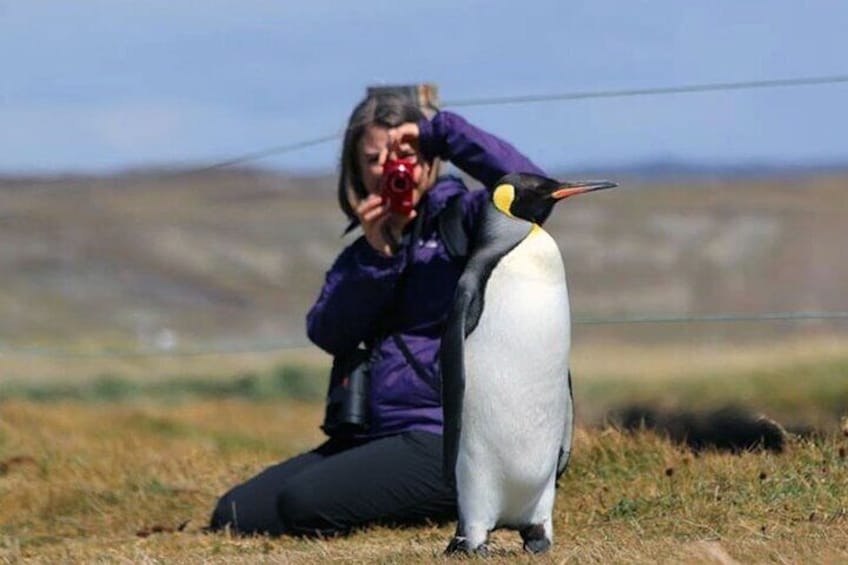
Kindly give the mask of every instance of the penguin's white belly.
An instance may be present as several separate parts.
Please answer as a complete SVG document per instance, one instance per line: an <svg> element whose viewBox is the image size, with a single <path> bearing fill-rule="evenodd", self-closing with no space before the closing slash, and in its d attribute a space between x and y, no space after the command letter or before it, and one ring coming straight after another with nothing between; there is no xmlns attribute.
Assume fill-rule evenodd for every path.
<svg viewBox="0 0 848 565"><path fill-rule="evenodd" d="M562 442L570 397L568 389L568 361L570 345L570 315L564 268L558 246L545 231L537 229L501 260L494 269L486 286L482 313L477 325L465 342L465 390L462 411L462 426L457 463L457 476L461 507L474 506L492 516L498 525L522 522L537 504L544 491L552 488L559 450Z"/></svg>

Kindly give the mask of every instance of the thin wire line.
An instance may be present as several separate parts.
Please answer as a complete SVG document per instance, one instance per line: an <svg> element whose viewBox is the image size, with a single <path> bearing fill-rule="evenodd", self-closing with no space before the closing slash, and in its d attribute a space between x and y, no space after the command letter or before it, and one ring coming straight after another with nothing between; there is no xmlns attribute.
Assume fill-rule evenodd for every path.
<svg viewBox="0 0 848 565"><path fill-rule="evenodd" d="M677 94L718 91L819 85L848 83L848 75L824 76L737 82L709 83L639 89L628 89L572 92L542 95L526 95L469 99L442 102L442 107L466 107L488 105L534 103L550 101L607 98ZM234 165L257 160L321 144L341 138L342 132L281 146L267 148L215 163L202 168L188 170L185 174L206 172Z"/></svg>
<svg viewBox="0 0 848 565"><path fill-rule="evenodd" d="M805 77L784 79L715 83L705 83L654 88L584 91L535 95L525 95L464 99L443 102L442 107L464 107L547 102L552 101L627 97L657 95L661 95L768 88L806 86L848 83L848 75L833 75L829 76ZM178 176L202 173L295 151L318 145L341 138L342 133L337 132L332 134L288 144L257 150L212 163L208 165L176 172L165 176Z"/></svg>
<svg viewBox="0 0 848 565"><path fill-rule="evenodd" d="M583 91L535 95L525 95L479 98L451 101L447 101L442 104L447 107L465 107L491 105L533 103L553 101L626 97L694 93L702 92L784 87L807 86L844 83L848 82L848 75L826 76L750 81L715 83L705 83L664 87L657 87L638 89Z"/></svg>
<svg viewBox="0 0 848 565"><path fill-rule="evenodd" d="M848 311L821 312L807 311L800 312L780 312L757 314L723 314L692 316L639 316L619 318L577 318L573 323L581 325L643 324L695 323L736 322L818 320L848 319Z"/></svg>
<svg viewBox="0 0 848 565"><path fill-rule="evenodd" d="M263 159L272 156L282 154L323 144L341 138L342 134L338 132L332 134L319 137L290 144L272 147L248 153L201 167L189 169L179 174L194 174L203 173L247 162Z"/></svg>
<svg viewBox="0 0 848 565"><path fill-rule="evenodd" d="M271 353L278 351L307 348L313 347L310 343L303 341L291 341L287 342L271 342L260 344L247 344L230 347L188 349L176 351L134 351L112 350L77 351L35 348L0 348L0 354L19 357L68 359L133 358L179 358L224 355ZM681 323L724 323L773 321L834 320L848 319L848 311L819 312L813 311L800 311L798 312L777 312L758 314L723 314L692 316L640 316L616 318L576 318L573 324L578 325L660 324Z"/></svg>
<svg viewBox="0 0 848 565"><path fill-rule="evenodd" d="M311 343L290 341L262 344L245 344L241 346L210 348L200 348L168 351L152 350L127 350L109 349L82 351L42 348L0 348L0 356L7 355L17 357L63 359L133 359L156 358L184 358L226 355L259 354L313 347Z"/></svg>
<svg viewBox="0 0 848 565"><path fill-rule="evenodd" d="M848 83L848 75L833 75L829 76L808 77L739 82L709 83L653 88L586 91L541 95L526 95L469 99L442 102L442 107L466 107L488 105L531 103L562 100L571 100L693 93L715 91L804 86ZM251 152L198 169L187 170L186 174L204 172L265 158L317 145L341 138L342 132L296 143Z"/></svg>
<svg viewBox="0 0 848 565"><path fill-rule="evenodd" d="M272 147L240 155L206 165L171 171L150 173L144 173L137 177L123 178L118 177L117 181L123 186L159 180L168 180L211 172L232 166L315 146L342 138L342 133L336 133L289 144ZM75 185L67 186L66 187L61 180L48 182L29 188L30 193L36 192L60 191L66 194L74 190L82 190L93 188L92 184L84 183L79 183Z"/></svg>

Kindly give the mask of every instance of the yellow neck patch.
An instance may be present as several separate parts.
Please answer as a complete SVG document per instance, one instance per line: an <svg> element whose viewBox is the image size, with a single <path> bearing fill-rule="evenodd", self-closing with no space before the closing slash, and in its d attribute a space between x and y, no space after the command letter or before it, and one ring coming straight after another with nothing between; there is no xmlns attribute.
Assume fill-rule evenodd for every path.
<svg viewBox="0 0 848 565"><path fill-rule="evenodd" d="M510 209L515 197L515 189L513 185L509 184L503 184L496 187L493 193L493 201L497 209L509 216L512 217Z"/></svg>

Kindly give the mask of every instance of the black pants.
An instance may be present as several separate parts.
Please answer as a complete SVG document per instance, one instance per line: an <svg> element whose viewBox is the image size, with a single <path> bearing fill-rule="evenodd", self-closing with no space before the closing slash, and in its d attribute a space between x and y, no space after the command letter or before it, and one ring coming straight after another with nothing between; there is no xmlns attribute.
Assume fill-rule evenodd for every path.
<svg viewBox="0 0 848 565"><path fill-rule="evenodd" d="M373 523L412 524L429 520L440 521L456 519L456 495L442 477L442 436L424 432L409 432L399 435L368 441L331 439L314 450L268 468L253 478L229 491L220 499L212 516L210 527L214 530L230 525L232 531L244 534L254 533L308 535L332 535L346 533L352 528Z"/></svg>

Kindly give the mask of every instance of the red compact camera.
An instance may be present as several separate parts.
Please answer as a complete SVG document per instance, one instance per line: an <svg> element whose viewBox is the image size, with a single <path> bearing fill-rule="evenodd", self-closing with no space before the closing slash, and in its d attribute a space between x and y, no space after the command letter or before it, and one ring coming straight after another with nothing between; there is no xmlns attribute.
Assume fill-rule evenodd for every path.
<svg viewBox="0 0 848 565"><path fill-rule="evenodd" d="M407 216L413 208L413 190L416 185L413 176L413 164L403 159L386 161L383 170L381 195L384 201L389 203L390 211Z"/></svg>

